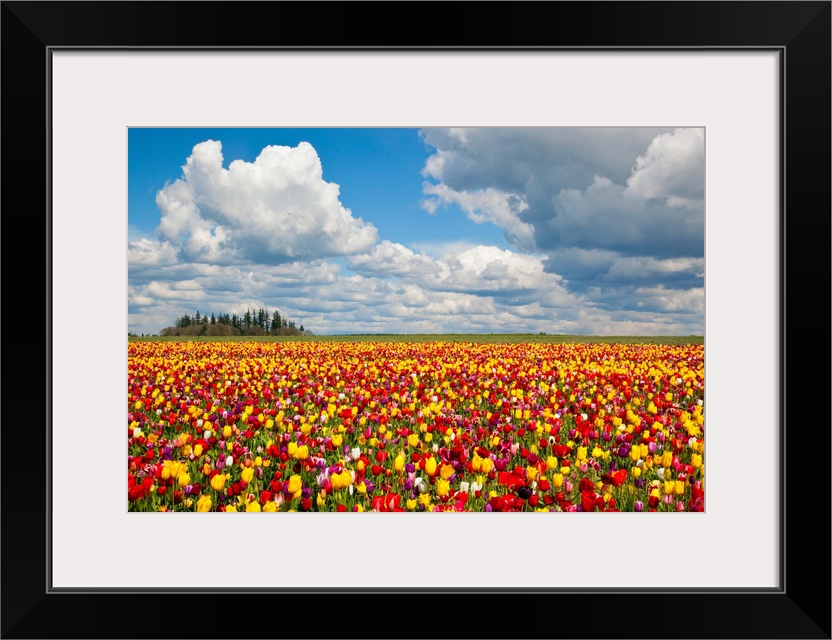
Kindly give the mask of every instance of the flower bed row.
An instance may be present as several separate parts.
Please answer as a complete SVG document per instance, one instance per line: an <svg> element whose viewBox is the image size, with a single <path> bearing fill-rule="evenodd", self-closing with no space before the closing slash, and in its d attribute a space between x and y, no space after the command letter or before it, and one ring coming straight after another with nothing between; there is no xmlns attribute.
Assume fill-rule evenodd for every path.
<svg viewBox="0 0 832 640"><path fill-rule="evenodd" d="M676 346L589 344L359 343L134 342L128 344L128 510L135 511L704 511L704 374L702 345Z"/></svg>

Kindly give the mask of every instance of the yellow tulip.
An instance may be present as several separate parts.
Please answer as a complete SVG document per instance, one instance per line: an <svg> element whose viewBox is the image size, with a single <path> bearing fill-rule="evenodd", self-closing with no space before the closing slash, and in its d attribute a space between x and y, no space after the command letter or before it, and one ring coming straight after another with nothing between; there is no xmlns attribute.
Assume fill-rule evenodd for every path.
<svg viewBox="0 0 832 640"><path fill-rule="evenodd" d="M277 510L277 506L275 501L267 501L263 506L262 511L265 512L276 512Z"/></svg>
<svg viewBox="0 0 832 640"><path fill-rule="evenodd" d="M425 465L425 470L428 476L434 476L436 472L437 465L436 458L431 457L426 460Z"/></svg>
<svg viewBox="0 0 832 640"><path fill-rule="evenodd" d="M484 458L482 462L481 467L482 472L487 474L493 469L494 463L491 458Z"/></svg>
<svg viewBox="0 0 832 640"><path fill-rule="evenodd" d="M206 495L202 495L197 502L197 512L209 512L211 508L212 504L211 498Z"/></svg>
<svg viewBox="0 0 832 640"><path fill-rule="evenodd" d="M251 501L253 502L248 503L246 507L246 512L261 512L261 508L259 502L255 501Z"/></svg>
<svg viewBox="0 0 832 640"><path fill-rule="evenodd" d="M352 477L348 469L343 469L340 475L341 477L341 486L345 488L352 484Z"/></svg>
<svg viewBox="0 0 832 640"><path fill-rule="evenodd" d="M254 471L253 467L246 467L242 472L241 476L242 480L246 483L246 485L250 484L252 480L254 475Z"/></svg>
<svg viewBox="0 0 832 640"><path fill-rule="evenodd" d="M226 480L226 476L223 474L216 474L210 481L211 487L218 492L222 491L225 485Z"/></svg>
<svg viewBox="0 0 832 640"><path fill-rule="evenodd" d="M440 497L448 495L450 490L450 483L446 480L439 478L436 483L437 491L437 495Z"/></svg>
<svg viewBox="0 0 832 640"><path fill-rule="evenodd" d="M302 478L298 475L294 475L290 477L288 484L288 492L294 494L302 489Z"/></svg>

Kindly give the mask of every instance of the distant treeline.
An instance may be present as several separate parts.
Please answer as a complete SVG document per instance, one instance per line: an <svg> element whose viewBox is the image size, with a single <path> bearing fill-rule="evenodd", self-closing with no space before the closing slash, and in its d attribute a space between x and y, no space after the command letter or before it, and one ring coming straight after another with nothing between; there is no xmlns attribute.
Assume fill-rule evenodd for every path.
<svg viewBox="0 0 832 640"><path fill-rule="evenodd" d="M209 336L264 336L268 335L277 336L311 335L311 332L304 329L303 325L297 326L294 320L290 320L276 311L270 313L261 307L258 311L247 310L243 315L225 313L216 315L212 312L209 316L200 314L199 310L192 316L187 314L175 319L173 326L166 327L160 331L160 336L196 336L200 335Z"/></svg>

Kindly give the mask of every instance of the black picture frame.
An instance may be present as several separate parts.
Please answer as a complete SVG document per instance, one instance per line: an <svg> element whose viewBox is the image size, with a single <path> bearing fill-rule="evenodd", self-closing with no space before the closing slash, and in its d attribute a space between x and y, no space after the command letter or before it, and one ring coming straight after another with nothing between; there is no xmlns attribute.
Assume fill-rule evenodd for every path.
<svg viewBox="0 0 832 640"><path fill-rule="evenodd" d="M1 608L2 638L223 637L363 637L830 638L830 561L828 377L817 381L817 371L827 371L830 272L830 2L749 2L322 3L314 2L2 2L2 191L3 219L2 288L6 327L2 364L2 415L0 483L2 516ZM782 497L780 588L772 590L581 591L562 593L436 590L393 594L376 592L272 594L189 590L178 593L51 592L46 537L50 522L46 474L48 434L61 410L50 402L51 326L64 314L80 311L52 308L50 268L50 52L62 48L119 49L158 48L429 48L472 50L546 48L653 50L685 48L700 50L776 49L781 60L781 150L780 345L781 381L779 469L762 469L750 464L738 471L737 482L753 483L755 474L779 473ZM136 558L148 571L169 572L163 557ZM84 461L78 461L78 476L52 481L86 483ZM808 300L802 293L807 283L820 294Z"/></svg>

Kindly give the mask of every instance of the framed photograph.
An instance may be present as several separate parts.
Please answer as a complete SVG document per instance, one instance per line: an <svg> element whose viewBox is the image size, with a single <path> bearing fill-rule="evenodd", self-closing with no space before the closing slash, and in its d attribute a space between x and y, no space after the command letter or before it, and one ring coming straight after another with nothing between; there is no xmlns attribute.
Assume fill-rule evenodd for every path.
<svg viewBox="0 0 832 640"><path fill-rule="evenodd" d="M830 637L827 420L817 406L829 385L814 380L828 340L803 325L828 306L796 297L807 285L829 292L830 140L830 2L483 3L399 4L425 19L393 33L375 28L382 5L366 3L2 3L6 305L20 321L7 324L3 444L2 637L230 637L256 635L390 636L481 635L485 624L503 637ZM545 513L492 513L514 510L477 496L484 513L422 513L416 495L401 513L171 514L194 490L183 471L165 499L147 501L155 513L131 513L124 495L124 386L128 363L124 335L189 325L166 300L187 301L208 276L252 297L258 274L223 271L224 263L268 252L277 266L269 278L295 290L289 317L261 317L260 331L298 330L294 316L341 334L359 322L341 305L342 325L319 311L358 290L406 307L406 291L425 293L411 270L434 271L462 293L509 280L538 298L575 295L581 276L588 280L573 306L572 331L613 335L643 319L641 305L674 312L675 333L704 334L707 448L671 465L694 485L708 466L707 504L684 486L664 492L665 514L653 504L616 510L603 479L579 509L556 503ZM449 206L505 235L462 246L449 218L435 217L433 236L413 217L371 217L383 202L398 208L393 164L421 143L422 214ZM311 509L323 496L279 486L251 499L227 493L222 469L246 465L229 441L229 463L216 457L211 510ZM255 212L276 199L314 199L318 231L270 228ZM280 163L288 174L310 163L326 172L299 194L254 174L266 163ZM510 331L527 331L544 304L507 295L493 313ZM446 333L483 330L474 307L443 317L460 299L446 296L430 309ZM475 202L464 185L507 174L523 162L530 166L516 191L481 190ZM144 435L129 415L129 477L140 482ZM687 298L671 295L648 276L657 271L691 279ZM297 274L281 264L300 251L319 272L301 288ZM452 626L413 628L413 613L451 611ZM583 165L541 162L566 145L586 151ZM453 483L463 467L450 459L425 475ZM689 239L678 212L700 227L698 252L678 249ZM430 447L419 441L393 475L430 457ZM616 281L617 301L591 289L601 271ZM552 172L595 172L579 190ZM396 332L425 333L424 325L398 314ZM534 206L554 207L560 222L534 218ZM387 185L371 203L355 184ZM524 500L536 489L534 468L523 477ZM628 208L658 195L666 208ZM341 612L325 629L314 610ZM588 300L600 321L580 324ZM157 207L145 221L137 213L146 201ZM806 566L823 574L813 583L802 578ZM187 213L196 200L211 217ZM214 180L236 182L217 196ZM181 257L201 255L202 272Z"/></svg>

